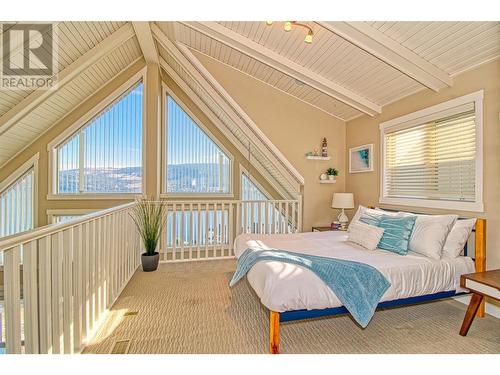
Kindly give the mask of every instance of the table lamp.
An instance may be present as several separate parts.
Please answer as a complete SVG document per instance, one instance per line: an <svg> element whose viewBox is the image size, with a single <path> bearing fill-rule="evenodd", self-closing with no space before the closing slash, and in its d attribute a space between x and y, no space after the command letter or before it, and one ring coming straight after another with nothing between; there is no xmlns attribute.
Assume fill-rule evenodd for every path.
<svg viewBox="0 0 500 375"><path fill-rule="evenodd" d="M340 222L342 230L345 230L348 219L343 209L350 209L354 208L353 193L334 193L331 206L333 208L337 208L342 210L338 216L338 221Z"/></svg>

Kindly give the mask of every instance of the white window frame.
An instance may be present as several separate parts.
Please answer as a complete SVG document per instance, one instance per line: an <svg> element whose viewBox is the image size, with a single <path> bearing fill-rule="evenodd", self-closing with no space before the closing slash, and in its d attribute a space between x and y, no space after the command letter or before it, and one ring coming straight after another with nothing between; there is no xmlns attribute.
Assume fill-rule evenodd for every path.
<svg viewBox="0 0 500 375"><path fill-rule="evenodd" d="M101 209L48 209L46 210L47 216L47 223L52 224L56 223L55 222L55 217L60 216L68 216L85 215L99 211Z"/></svg>
<svg viewBox="0 0 500 375"><path fill-rule="evenodd" d="M0 183L0 194L7 189L31 169L33 169L33 182L32 186L33 208L32 212L33 216L32 220L34 229L38 226L38 195L39 153L37 153L34 155L19 167L10 175L2 181Z"/></svg>
<svg viewBox="0 0 500 375"><path fill-rule="evenodd" d="M384 122L380 124L381 164L380 169L380 190L379 203L386 204L417 207L434 208L479 212L484 212L483 195L483 105L484 89L479 91L450 100L394 119ZM475 202L465 202L425 199L399 198L389 197L385 196L386 188L385 174L386 154L385 134L390 130L392 131L399 127L409 128L413 125L417 125L431 118L440 112L469 103L474 103L475 113L476 135L475 181Z"/></svg>
<svg viewBox="0 0 500 375"><path fill-rule="evenodd" d="M82 116L76 122L66 129L47 145L48 157L48 191L47 200L88 200L111 199L128 199L132 200L139 196L142 196L146 190L146 127L146 68L142 68L139 72L135 74L93 108ZM144 89L143 100L143 113L142 120L143 124L142 135L142 193L83 193L65 194L57 193L57 148L65 141L71 137L86 125L101 112L114 102L130 88L142 80Z"/></svg>
<svg viewBox="0 0 500 375"><path fill-rule="evenodd" d="M191 198L195 199L214 198L234 198L234 183L233 179L234 173L234 156L229 151L184 103L165 83L162 83L162 104L161 129L162 133L161 154L161 163L158 163L158 175L161 180L161 198ZM229 193L166 193L167 171L167 149L166 151L168 133L167 114L167 96L171 96L175 101L196 124L224 153L229 159Z"/></svg>

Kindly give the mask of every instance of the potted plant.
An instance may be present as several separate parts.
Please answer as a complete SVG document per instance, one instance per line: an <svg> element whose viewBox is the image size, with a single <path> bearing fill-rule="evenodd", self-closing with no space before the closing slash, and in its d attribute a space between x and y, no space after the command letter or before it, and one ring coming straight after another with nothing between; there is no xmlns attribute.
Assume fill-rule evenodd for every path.
<svg viewBox="0 0 500 375"><path fill-rule="evenodd" d="M335 180L335 178L338 174L338 170L334 168L328 168L326 172L327 175L329 180Z"/></svg>
<svg viewBox="0 0 500 375"><path fill-rule="evenodd" d="M138 201L132 211L131 215L142 239L145 251L141 256L142 267L144 272L149 272L157 270L159 259L159 253L157 252L157 248L162 232L164 226L166 222L166 214L165 206L161 202L157 202L143 199Z"/></svg>

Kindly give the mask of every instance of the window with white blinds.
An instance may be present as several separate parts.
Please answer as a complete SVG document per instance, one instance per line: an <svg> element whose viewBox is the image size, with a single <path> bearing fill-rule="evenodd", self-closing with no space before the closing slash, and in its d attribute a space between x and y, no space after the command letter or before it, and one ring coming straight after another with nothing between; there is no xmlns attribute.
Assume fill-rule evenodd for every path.
<svg viewBox="0 0 500 375"><path fill-rule="evenodd" d="M384 156L383 165L383 190L382 203L405 203L430 207L470 209L479 202L482 206L477 177L482 175L481 164L477 159L482 150L478 150L478 137L481 133L478 129L478 112L474 101L439 110L431 114L388 127L382 130Z"/></svg>
<svg viewBox="0 0 500 375"><path fill-rule="evenodd" d="M241 173L241 200L248 201L267 200L269 199L265 193L254 183L246 173Z"/></svg>
<svg viewBox="0 0 500 375"><path fill-rule="evenodd" d="M34 182L34 169L32 168L24 174L4 190L0 192L0 238L32 229L34 226L34 194L33 190Z"/></svg>
<svg viewBox="0 0 500 375"><path fill-rule="evenodd" d="M139 81L84 126L75 134L57 147L56 151L57 159L57 175L56 190L57 194L112 193L142 193L142 144L143 122L143 83Z"/></svg>
<svg viewBox="0 0 500 375"><path fill-rule="evenodd" d="M230 194L231 182L231 161L228 156L209 136L181 107L171 96L167 95L167 132L166 153L167 157L166 174L166 192L182 194Z"/></svg>

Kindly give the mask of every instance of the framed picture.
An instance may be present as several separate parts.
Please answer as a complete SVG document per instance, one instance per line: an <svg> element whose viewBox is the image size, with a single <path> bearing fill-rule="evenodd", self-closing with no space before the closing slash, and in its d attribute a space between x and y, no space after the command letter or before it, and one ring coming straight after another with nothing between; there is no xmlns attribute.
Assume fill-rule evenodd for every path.
<svg viewBox="0 0 500 375"><path fill-rule="evenodd" d="M373 143L364 145L352 148L349 149L349 173L369 172L373 171Z"/></svg>

